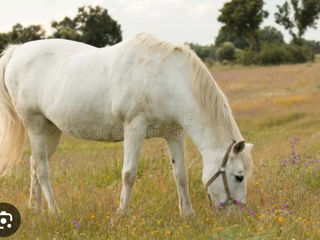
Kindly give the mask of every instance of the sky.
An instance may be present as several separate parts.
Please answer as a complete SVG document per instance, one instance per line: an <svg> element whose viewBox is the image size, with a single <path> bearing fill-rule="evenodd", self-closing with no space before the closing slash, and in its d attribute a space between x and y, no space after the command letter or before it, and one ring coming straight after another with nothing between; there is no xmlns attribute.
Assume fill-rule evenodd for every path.
<svg viewBox="0 0 320 240"><path fill-rule="evenodd" d="M213 44L221 25L217 20L219 15L219 11L228 0L26 0L1 0L0 13L0 32L8 32L14 24L18 22L25 26L32 24L42 24L49 34L51 30L50 26L51 20L60 20L65 16L74 17L77 12L77 8L86 5L99 5L107 9L112 18L121 24L124 39L139 32L148 32L153 34L160 39L180 44L187 42L192 42L202 44ZM281 4L286 0L265 0L265 4L264 9L269 12L269 17L263 21L262 26L270 25L274 26L284 34L286 41L291 39L287 31L275 23L274 18L274 14L277 10L276 5ZM320 40L320 21L317 30L311 29L307 31L304 37L310 40Z"/></svg>

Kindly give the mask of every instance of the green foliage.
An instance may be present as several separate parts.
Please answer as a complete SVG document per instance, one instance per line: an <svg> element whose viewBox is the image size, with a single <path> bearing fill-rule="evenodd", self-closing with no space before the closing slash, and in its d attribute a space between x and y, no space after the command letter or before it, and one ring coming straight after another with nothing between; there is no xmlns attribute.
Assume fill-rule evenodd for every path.
<svg viewBox="0 0 320 240"><path fill-rule="evenodd" d="M270 26L267 26L257 32L258 38L259 43L267 42L271 43L272 42L280 43L284 43L284 37L282 33L274 27Z"/></svg>
<svg viewBox="0 0 320 240"><path fill-rule="evenodd" d="M56 38L60 38L72 40L77 41L81 41L81 35L76 30L76 24L73 20L68 17L65 17L62 21L58 22L57 21L53 21L51 24L52 27L55 31L51 37Z"/></svg>
<svg viewBox="0 0 320 240"><path fill-rule="evenodd" d="M312 49L315 54L319 54L320 52L320 41L308 40L302 39L301 41L303 46L305 46L311 49Z"/></svg>
<svg viewBox="0 0 320 240"><path fill-rule="evenodd" d="M216 59L221 62L230 61L234 61L235 59L235 49L236 49L233 43L229 42L226 42L222 44L221 47L218 48L216 52Z"/></svg>
<svg viewBox="0 0 320 240"><path fill-rule="evenodd" d="M221 28L217 37L215 41L215 45L218 46L225 42L232 42L235 46L237 48L241 49L245 49L249 47L249 43L246 37L238 35L233 31L228 31L224 28ZM262 29L258 30L255 34L256 36L256 40L259 46L264 42L271 42L284 43L284 38L282 33L275 28L271 26L267 26Z"/></svg>
<svg viewBox="0 0 320 240"><path fill-rule="evenodd" d="M286 45L281 45L274 43L265 43L267 44L263 44L259 53L257 56L257 60L258 64L265 65L275 65L288 62L287 61L287 50L285 46Z"/></svg>
<svg viewBox="0 0 320 240"><path fill-rule="evenodd" d="M225 28L235 32L240 35L247 35L250 33L254 32L259 29L259 27L265 17L269 16L267 12L263 10L263 4L264 4L263 0L232 0L232 1L225 3L223 8L220 10L221 14L218 18L218 21L222 22Z"/></svg>
<svg viewBox="0 0 320 240"><path fill-rule="evenodd" d="M45 31L42 27L41 25L31 25L27 27L23 27L20 23L18 23L13 26L11 31L7 33L0 33L0 52L10 43L24 43L30 41L42 39L46 38L45 37Z"/></svg>
<svg viewBox="0 0 320 240"><path fill-rule="evenodd" d="M79 8L77 16L73 19L66 17L60 22L54 21L52 23L52 27L54 30L52 37L57 38L63 38L82 42L98 47L103 47L107 45L112 45L117 43L122 40L122 35L121 26L114 20L109 15L107 10L97 6L95 7L90 6Z"/></svg>
<svg viewBox="0 0 320 240"><path fill-rule="evenodd" d="M291 6L287 1L281 6L277 4L278 11L275 15L276 22L281 25L285 27L289 32L295 42L295 43L299 43L302 37L308 28L316 28L316 23L320 16L320 0L290 0ZM291 8L294 12L293 20L291 17ZM296 28L297 32L294 31L294 28Z"/></svg>
<svg viewBox="0 0 320 240"><path fill-rule="evenodd" d="M215 60L215 49L214 45L202 45L194 43L186 43L203 61L211 60Z"/></svg>
<svg viewBox="0 0 320 240"><path fill-rule="evenodd" d="M1 53L9 42L10 36L9 38L9 34L5 33L0 33L0 53Z"/></svg>
<svg viewBox="0 0 320 240"><path fill-rule="evenodd" d="M288 57L289 63L302 63L315 60L315 55L313 51L309 48L305 46L298 45L298 44L293 43L288 45L287 44Z"/></svg>
<svg viewBox="0 0 320 240"><path fill-rule="evenodd" d="M301 63L310 61L314 61L315 55L313 51L309 48L305 46L301 46L294 43L290 44L264 43L259 53L256 58L257 63L263 65L271 65L289 63Z"/></svg>
<svg viewBox="0 0 320 240"><path fill-rule="evenodd" d="M250 46L246 38L237 34L233 31L228 31L224 28L221 28L217 37L215 41L215 45L219 47L225 42L232 42L236 48L243 49L244 49Z"/></svg>
<svg viewBox="0 0 320 240"><path fill-rule="evenodd" d="M232 0L232 1L225 3L223 8L220 10L221 14L218 18L218 21L222 22L224 30L229 32L233 32L239 36L246 37L249 43L250 47L257 51L257 39L256 32L258 29L264 18L268 17L268 12L263 10L264 0Z"/></svg>
<svg viewBox="0 0 320 240"><path fill-rule="evenodd" d="M256 60L256 54L253 50L249 49L245 49L247 50L237 51L236 54L236 63L243 65L252 65L257 63Z"/></svg>
<svg viewBox="0 0 320 240"><path fill-rule="evenodd" d="M9 34L9 41L15 43L22 43L30 41L37 40L45 38L45 31L42 27L41 25L31 25L27 27L24 27L20 24L18 23L12 27L12 31Z"/></svg>

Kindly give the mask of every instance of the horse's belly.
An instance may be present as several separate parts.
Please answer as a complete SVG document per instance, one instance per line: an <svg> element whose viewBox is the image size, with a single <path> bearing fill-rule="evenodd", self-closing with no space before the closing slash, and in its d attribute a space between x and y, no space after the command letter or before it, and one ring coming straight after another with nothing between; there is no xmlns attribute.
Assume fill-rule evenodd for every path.
<svg viewBox="0 0 320 240"><path fill-rule="evenodd" d="M68 135L72 136L72 137L90 140L100 141L113 142L123 141L124 131L123 125L119 124L120 125L102 125L98 124L94 125L93 124L87 125L79 125L72 123L72 127L68 126L63 126L61 130Z"/></svg>
<svg viewBox="0 0 320 240"><path fill-rule="evenodd" d="M68 125L69 121L64 124L57 124L62 131L67 134L73 137L78 138L90 140L112 142L116 142L123 141L124 137L124 124L120 121L116 122L113 124L107 123L101 124L101 122L86 122L88 123L71 121L73 123ZM181 132L181 127L175 124L171 124L156 122L150 122L145 124L147 124L146 133L141 132L145 138L149 138L158 137L165 138L170 135Z"/></svg>

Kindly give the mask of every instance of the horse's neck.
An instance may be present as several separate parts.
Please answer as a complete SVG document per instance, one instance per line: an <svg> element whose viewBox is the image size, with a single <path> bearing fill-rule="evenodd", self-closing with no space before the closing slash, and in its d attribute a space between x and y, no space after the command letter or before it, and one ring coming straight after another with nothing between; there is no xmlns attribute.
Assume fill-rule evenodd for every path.
<svg viewBox="0 0 320 240"><path fill-rule="evenodd" d="M207 151L211 151L218 150L229 144L233 139L237 140L230 129L225 129L225 126L215 126L213 130L212 131L212 127L208 126L204 121L199 118L195 118L192 125L184 126L188 134L196 145L201 153Z"/></svg>
<svg viewBox="0 0 320 240"><path fill-rule="evenodd" d="M206 176L210 175L212 171L215 171L220 165L224 154L227 148L230 144L234 138L231 131L222 129L218 131L212 131L211 128L202 122L198 121L191 126L187 129L188 134L197 147L202 156L203 166L203 177L206 178Z"/></svg>

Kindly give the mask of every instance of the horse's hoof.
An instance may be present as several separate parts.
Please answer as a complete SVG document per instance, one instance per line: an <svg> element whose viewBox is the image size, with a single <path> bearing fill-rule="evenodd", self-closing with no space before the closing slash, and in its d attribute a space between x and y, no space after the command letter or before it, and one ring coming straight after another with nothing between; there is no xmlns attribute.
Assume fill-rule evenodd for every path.
<svg viewBox="0 0 320 240"><path fill-rule="evenodd" d="M55 215L60 215L61 213L60 209L56 206L54 208L49 210L50 214Z"/></svg>
<svg viewBox="0 0 320 240"><path fill-rule="evenodd" d="M36 214L40 214L41 212L41 206L37 206L33 204L30 204L29 203L28 208L32 213Z"/></svg>
<svg viewBox="0 0 320 240"><path fill-rule="evenodd" d="M194 211L193 210L193 209L189 210L186 210L181 212L181 217L185 219L190 219L195 217L196 216Z"/></svg>
<svg viewBox="0 0 320 240"><path fill-rule="evenodd" d="M128 217L129 216L129 212L128 209L126 209L118 208L116 214L118 215L116 216L123 217Z"/></svg>

